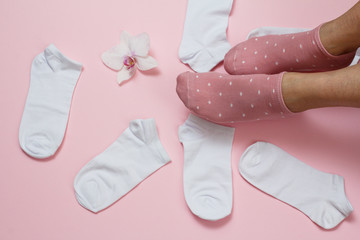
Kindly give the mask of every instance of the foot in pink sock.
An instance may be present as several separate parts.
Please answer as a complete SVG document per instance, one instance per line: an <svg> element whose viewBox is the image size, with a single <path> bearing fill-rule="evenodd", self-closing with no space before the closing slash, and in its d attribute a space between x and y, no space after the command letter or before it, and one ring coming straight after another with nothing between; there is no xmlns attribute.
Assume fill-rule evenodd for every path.
<svg viewBox="0 0 360 240"><path fill-rule="evenodd" d="M284 103L281 90L282 74L270 75L261 74L247 75L230 75L213 72L205 73L196 73L186 72L181 74L177 78L177 93L187 108L197 115L210 121L218 123L230 123L244 121L283 118L287 115L292 114L288 109Z"/></svg>
<svg viewBox="0 0 360 240"><path fill-rule="evenodd" d="M335 56L327 52L320 40L319 32L320 26L310 31L292 34L276 35L269 35L261 37L256 37L240 43L234 47L225 55L224 66L227 72L231 74L259 74L257 73L274 74L285 71L300 72L317 72L328 71L343 68L349 65L355 56L355 52L350 53L338 56Z"/></svg>

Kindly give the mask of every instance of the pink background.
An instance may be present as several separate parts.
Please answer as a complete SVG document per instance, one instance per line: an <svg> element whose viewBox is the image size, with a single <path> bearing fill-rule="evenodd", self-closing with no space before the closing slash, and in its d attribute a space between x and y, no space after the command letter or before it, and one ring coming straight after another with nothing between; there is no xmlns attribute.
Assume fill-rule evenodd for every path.
<svg viewBox="0 0 360 240"><path fill-rule="evenodd" d="M0 240L35 239L39 240L106 239L263 239L354 239L358 237L360 226L360 144L360 109L340 108L312 110L287 120L239 124L236 128L232 154L234 201L233 212L229 217L217 222L204 221L192 215L185 202L182 189L183 150L177 135L178 126L187 118L188 112L176 95L176 75L189 69L178 60L177 53L181 39L186 10L187 1L151 0L124 1L120 0L30 0L1 0L0 5L0 82L0 107L2 114L0 123ZM248 184L237 172L238 161L245 148L256 140L268 141L279 146L311 166L320 170L344 176L347 194L355 210L339 227L329 231L321 229L299 211L265 194ZM77 172L91 159L100 153L118 137L133 119L155 117L161 141L173 161L161 169L116 203L104 211L94 214L81 207L76 201L72 184ZM28 90L31 61L50 44L54 43L65 55L84 64L84 68L74 94L66 135L61 147L55 156L47 160L34 160L22 152L18 142L18 130ZM358 1L352 0L235 0L229 20L228 36L231 46L245 39L250 29L262 26L303 27L312 28L323 22L337 17ZM151 54L159 61L159 68L147 73L137 72L134 78L122 86L117 85L115 72L104 66L100 58L102 52L117 44L121 30L126 30L135 35L145 31L151 36ZM221 65L215 71L224 71Z"/></svg>

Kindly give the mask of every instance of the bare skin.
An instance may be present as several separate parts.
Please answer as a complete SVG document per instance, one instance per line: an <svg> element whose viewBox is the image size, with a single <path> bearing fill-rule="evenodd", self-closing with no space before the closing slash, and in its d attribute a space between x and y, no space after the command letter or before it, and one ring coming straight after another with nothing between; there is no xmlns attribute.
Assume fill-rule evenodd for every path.
<svg viewBox="0 0 360 240"><path fill-rule="evenodd" d="M355 107L360 108L360 64L358 64L353 66L329 72L313 73L285 73L283 77L282 86L283 100L291 112L300 112L315 108L340 106L349 107Z"/></svg>
<svg viewBox="0 0 360 240"><path fill-rule="evenodd" d="M300 112L315 108L340 106L351 107L356 107L360 108L360 64L339 70L317 73L285 73L283 77L282 86L282 92L285 103L291 112ZM339 55L355 51L360 45L360 1L348 11L336 19L322 25L320 29L320 38L325 48L330 54Z"/></svg>
<svg viewBox="0 0 360 240"><path fill-rule="evenodd" d="M320 37L321 41L326 49L329 53L335 55L339 55L352 52L356 50L360 45L360 2L358 2L349 10L339 17L329 22L323 24L320 29Z"/></svg>

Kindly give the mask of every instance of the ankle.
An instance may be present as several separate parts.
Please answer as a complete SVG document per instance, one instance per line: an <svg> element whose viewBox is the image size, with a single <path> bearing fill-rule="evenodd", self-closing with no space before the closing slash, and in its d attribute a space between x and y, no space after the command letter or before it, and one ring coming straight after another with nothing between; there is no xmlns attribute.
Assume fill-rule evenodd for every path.
<svg viewBox="0 0 360 240"><path fill-rule="evenodd" d="M290 72L288 73L284 73L282 81L282 94L284 102L287 107L291 112L296 113L305 111L309 109L310 108L307 103L308 101L308 89L304 83L304 79L303 78L304 74L298 73L294 73Z"/></svg>
<svg viewBox="0 0 360 240"><path fill-rule="evenodd" d="M333 20L332 22L328 22L323 24L320 28L319 30L320 40L325 49L331 54L337 56L343 54L344 50L344 45L341 45L338 40L336 35L336 28L335 30Z"/></svg>
<svg viewBox="0 0 360 240"><path fill-rule="evenodd" d="M348 14L347 16L344 15L336 19L329 22L324 23L320 28L319 33L321 42L327 51L331 54L337 56L355 51L360 45L360 16L352 14Z"/></svg>
<svg viewBox="0 0 360 240"><path fill-rule="evenodd" d="M282 82L282 94L284 102L290 111L295 113L317 108L342 106L345 107L355 107L360 108L360 78L358 77L360 72L360 65L354 65L356 66L349 67L334 71L314 73L285 73Z"/></svg>

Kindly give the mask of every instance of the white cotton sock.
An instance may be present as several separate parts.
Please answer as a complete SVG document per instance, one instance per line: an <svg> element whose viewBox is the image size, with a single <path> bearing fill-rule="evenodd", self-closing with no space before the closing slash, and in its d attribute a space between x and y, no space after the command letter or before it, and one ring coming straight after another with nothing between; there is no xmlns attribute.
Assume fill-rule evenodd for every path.
<svg viewBox="0 0 360 240"><path fill-rule="evenodd" d="M303 32L308 31L313 29L301 28L297 28L279 27L260 27L255 29L254 29L248 34L247 39L269 35L279 35L286 34Z"/></svg>
<svg viewBox="0 0 360 240"><path fill-rule="evenodd" d="M74 181L74 188L78 202L85 208L95 213L106 208L122 197L146 178L161 167L170 161L170 159L162 145L159 139L154 118L144 120L138 119L130 122L129 127L120 135L118 139L103 152L94 158L79 171Z"/></svg>
<svg viewBox="0 0 360 240"><path fill-rule="evenodd" d="M233 0L188 0L187 10L182 39L179 51L179 57L182 62L189 65L195 72L208 72L220 62L224 59L225 54L229 51L231 47L227 40L226 31L228 24L228 19L232 6Z"/></svg>
<svg viewBox="0 0 360 240"><path fill-rule="evenodd" d="M233 200L232 189L231 153L234 129L229 127L221 126L196 117L194 115L190 115L183 125L179 126L179 138L184 147L184 161L183 180L185 197L187 204L192 212L199 217L206 220L218 220L227 216L231 213Z"/></svg>
<svg viewBox="0 0 360 240"><path fill-rule="evenodd" d="M21 122L19 132L19 140L21 148L30 156L41 159L49 157L53 155L61 144L64 136L68 120L72 96L82 68L82 64L72 60L63 55L52 43L43 52L36 56L32 63L30 85Z"/></svg>
<svg viewBox="0 0 360 240"><path fill-rule="evenodd" d="M276 146L265 142L258 142L248 147L243 154L239 163L239 170L241 174L248 182L264 192L298 209L310 218L313 222L326 229L330 229L335 227L351 213L353 209L345 194L343 177L337 175L321 172L307 165Z"/></svg>
<svg viewBox="0 0 360 240"><path fill-rule="evenodd" d="M255 29L254 29L248 34L247 39L269 35L279 35L286 34L303 32L311 30L312 29L302 28L297 28L277 27L260 27ZM351 66L357 64L360 60L360 48L358 48L355 55L353 60L350 65Z"/></svg>

